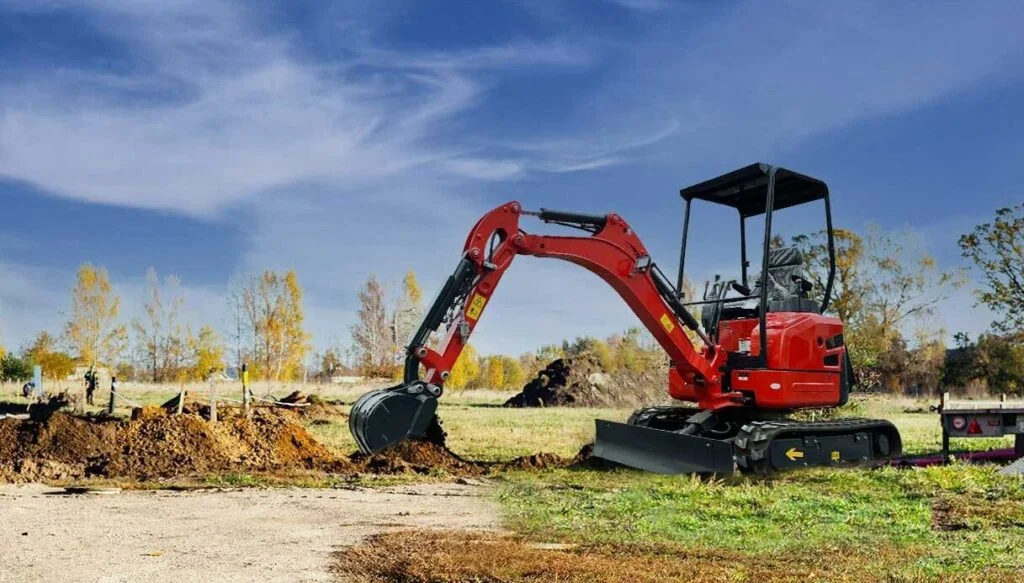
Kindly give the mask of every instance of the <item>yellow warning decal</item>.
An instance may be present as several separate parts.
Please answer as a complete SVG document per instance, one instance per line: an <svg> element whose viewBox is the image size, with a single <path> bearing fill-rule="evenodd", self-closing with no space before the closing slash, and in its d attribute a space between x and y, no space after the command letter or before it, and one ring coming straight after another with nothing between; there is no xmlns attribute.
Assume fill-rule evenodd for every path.
<svg viewBox="0 0 1024 583"><path fill-rule="evenodd" d="M841 457L839 451L831 451L830 455L831 459L831 461L836 462L840 461Z"/></svg>
<svg viewBox="0 0 1024 583"><path fill-rule="evenodd" d="M794 460L800 459L804 457L804 453L796 448L791 448L785 452L786 457L791 461L796 461Z"/></svg>
<svg viewBox="0 0 1024 583"><path fill-rule="evenodd" d="M675 329L675 325L669 315L666 313L660 317L660 322L666 331L670 333Z"/></svg>
<svg viewBox="0 0 1024 583"><path fill-rule="evenodd" d="M479 317L487 301L485 297L477 293L476 293L470 302L466 312L466 317L471 320L477 320Z"/></svg>

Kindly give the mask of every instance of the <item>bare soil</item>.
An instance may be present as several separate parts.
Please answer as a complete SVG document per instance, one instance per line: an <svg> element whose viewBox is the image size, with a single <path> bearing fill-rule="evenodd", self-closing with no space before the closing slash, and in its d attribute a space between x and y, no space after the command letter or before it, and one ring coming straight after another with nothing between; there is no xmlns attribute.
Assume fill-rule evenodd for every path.
<svg viewBox="0 0 1024 583"><path fill-rule="evenodd" d="M336 490L290 489L175 492L161 491L66 495L42 485L0 485L0 582L72 581L97 582L243 581L280 582L339 580L331 573L332 553L363 540L367 536L397 529L415 528L488 530L498 528L497 510L486 496L486 487L449 484L428 484L379 490Z"/></svg>
<svg viewBox="0 0 1024 583"><path fill-rule="evenodd" d="M377 455L339 455L313 438L300 423L306 415L328 415L330 404L313 403L311 412L266 407L254 409L248 418L237 409L220 408L217 423L211 423L201 405L187 403L183 414L175 415L160 406L136 409L130 421L76 416L57 411L44 420L0 418L0 482L73 482L95 478L117 479L122 484L178 478L194 478L225 473L260 474L318 473L322 475L393 474L424 474L458 476L478 476L509 469L532 470L563 467L586 460L586 450L574 460L542 452L495 465L465 460L439 443L407 440Z"/></svg>
<svg viewBox="0 0 1024 583"><path fill-rule="evenodd" d="M137 410L131 421L82 417L57 412L45 420L0 419L0 481L66 481L92 477L123 478L145 480L229 471L251 472L302 469L338 473L355 473L355 468L347 459L337 456L313 438L302 426L270 409L256 409L249 418L226 410L218 423L211 423L194 414L170 415L161 408L154 407Z"/></svg>
<svg viewBox="0 0 1024 583"><path fill-rule="evenodd" d="M402 531L375 535L358 545L338 551L333 569L342 579L368 583L453 583L467 581L504 582L520 581L562 583L617 583L621 581L659 583L667 581L706 582L731 581L752 583L821 581L863 583L887 580L883 566L914 560L927 549L879 545L873 548L825 549L819 552L748 554L740 548L723 547L702 549L685 548L671 545L637 545L615 544L575 545L540 543L499 532L440 532ZM1003 571L983 569L962 577L950 577L949 581L1011 582L1016 576Z"/></svg>

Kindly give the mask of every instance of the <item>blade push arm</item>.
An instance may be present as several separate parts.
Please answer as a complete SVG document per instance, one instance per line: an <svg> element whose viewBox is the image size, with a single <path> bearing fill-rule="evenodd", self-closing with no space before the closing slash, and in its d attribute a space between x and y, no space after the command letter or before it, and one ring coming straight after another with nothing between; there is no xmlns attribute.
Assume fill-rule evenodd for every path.
<svg viewBox="0 0 1024 583"><path fill-rule="evenodd" d="M424 368L427 386L439 387L443 384L478 322L505 272L518 254L555 258L576 264L599 276L617 292L670 357L674 367L700 387L710 390L720 387L719 371L726 357L702 333L696 320L680 303L675 291L655 267L643 244L624 219L615 214L600 216L544 210L534 213L523 211L517 202L509 202L485 214L473 228L466 240L463 256L455 272L447 281L409 345L405 371L405 383L419 382L420 366ZM528 234L520 229L519 220L522 215L533 215L547 222L578 228L591 232L590 236L552 236ZM447 336L436 350L428 346L429 334L442 328L447 328ZM683 328L694 330L705 342L697 347Z"/></svg>

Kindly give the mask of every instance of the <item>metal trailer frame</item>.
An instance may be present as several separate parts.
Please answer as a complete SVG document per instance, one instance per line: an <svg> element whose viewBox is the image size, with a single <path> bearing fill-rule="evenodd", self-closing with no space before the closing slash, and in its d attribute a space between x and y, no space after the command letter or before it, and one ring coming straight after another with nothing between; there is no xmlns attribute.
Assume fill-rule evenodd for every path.
<svg viewBox="0 0 1024 583"><path fill-rule="evenodd" d="M948 462L950 455L950 438L1001 437L1007 435L1015 435L1014 451L1017 458L1024 457L1024 401L1007 401L1005 395L1001 395L999 401L951 401L949 393L943 393L938 409L942 430L942 458Z"/></svg>

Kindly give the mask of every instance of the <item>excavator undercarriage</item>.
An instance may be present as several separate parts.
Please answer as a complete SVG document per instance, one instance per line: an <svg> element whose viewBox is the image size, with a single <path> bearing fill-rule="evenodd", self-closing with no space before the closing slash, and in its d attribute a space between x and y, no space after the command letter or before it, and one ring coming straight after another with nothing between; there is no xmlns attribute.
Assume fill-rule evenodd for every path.
<svg viewBox="0 0 1024 583"><path fill-rule="evenodd" d="M485 214L469 232L461 259L408 344L402 384L364 394L353 407L349 426L361 451L374 453L407 438L443 439L435 410L449 374L509 265L520 255L562 259L595 273L618 293L670 358L668 392L674 399L696 403L696 407L656 407L637 410L625 424L597 419L594 455L624 465L661 473L729 473L735 470L758 473L810 466L851 464L899 455L902 447L899 432L884 420L846 419L807 422L789 417L796 410L844 405L855 379L843 339L843 322L826 314L835 270L828 188L817 179L765 164L755 164L680 191L686 205L678 279L674 286L656 265L628 223L617 214L595 215L546 210L531 213L512 201ZM716 282L698 302L681 294L691 204L695 199L735 208L740 216L741 268L738 280ZM810 297L813 287L803 273L800 250L773 246L771 223L774 211L818 201L824 201L830 270L819 303ZM765 222L761 276L749 281L746 243L746 219L762 216ZM520 218L527 216L587 232L588 236L531 235L519 227ZM689 310L700 307L700 322Z"/></svg>

